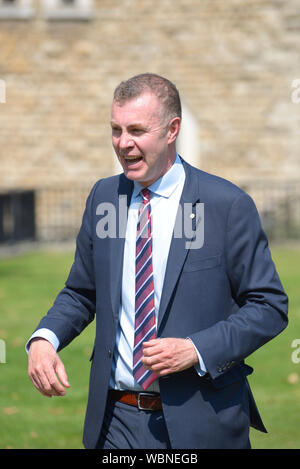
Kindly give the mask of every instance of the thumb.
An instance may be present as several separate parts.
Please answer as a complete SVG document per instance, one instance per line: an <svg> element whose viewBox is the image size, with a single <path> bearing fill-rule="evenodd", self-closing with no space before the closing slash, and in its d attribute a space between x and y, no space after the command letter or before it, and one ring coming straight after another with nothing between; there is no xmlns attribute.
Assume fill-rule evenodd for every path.
<svg viewBox="0 0 300 469"><path fill-rule="evenodd" d="M58 357L57 362L55 369L55 370L63 386L68 387L69 389L70 385L68 381L68 378L66 373L65 368L61 360Z"/></svg>

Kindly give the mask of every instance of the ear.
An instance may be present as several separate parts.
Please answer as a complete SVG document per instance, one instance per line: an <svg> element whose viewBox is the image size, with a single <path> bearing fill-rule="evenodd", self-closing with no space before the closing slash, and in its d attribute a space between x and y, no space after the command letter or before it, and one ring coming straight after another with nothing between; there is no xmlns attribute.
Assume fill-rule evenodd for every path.
<svg viewBox="0 0 300 469"><path fill-rule="evenodd" d="M176 117L172 119L169 124L168 137L168 142L169 144L173 143L176 139L179 133L180 128L181 124L181 120L180 117Z"/></svg>

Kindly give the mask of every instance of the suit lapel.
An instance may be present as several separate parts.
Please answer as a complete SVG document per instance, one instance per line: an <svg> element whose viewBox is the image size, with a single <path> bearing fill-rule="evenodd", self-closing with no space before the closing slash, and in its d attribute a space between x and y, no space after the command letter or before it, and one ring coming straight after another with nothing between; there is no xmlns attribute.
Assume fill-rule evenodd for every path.
<svg viewBox="0 0 300 469"><path fill-rule="evenodd" d="M192 175L193 168L182 160L186 176L185 182L177 214L176 223L181 229L177 230L173 234L168 258L160 304L157 327L158 333L168 305L188 252L193 239L193 235L185 230L183 224L184 217L190 218L192 221L192 229L194 233L198 221L196 215L196 203L199 202L199 191L197 178Z"/></svg>
<svg viewBox="0 0 300 469"><path fill-rule="evenodd" d="M118 323L119 309L121 297L122 276L123 266L124 249L127 220L127 215L133 188L133 182L129 180L122 174L119 180L119 185L116 197L113 203L116 209L116 238L110 240L110 283L111 301L115 325Z"/></svg>

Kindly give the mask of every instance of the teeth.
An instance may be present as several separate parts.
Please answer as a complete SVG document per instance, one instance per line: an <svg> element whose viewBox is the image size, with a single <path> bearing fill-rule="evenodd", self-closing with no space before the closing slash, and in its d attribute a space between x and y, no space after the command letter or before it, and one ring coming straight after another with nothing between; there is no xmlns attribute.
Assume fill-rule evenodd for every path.
<svg viewBox="0 0 300 469"><path fill-rule="evenodd" d="M135 160L141 158L140 156L128 156L124 157L126 160Z"/></svg>

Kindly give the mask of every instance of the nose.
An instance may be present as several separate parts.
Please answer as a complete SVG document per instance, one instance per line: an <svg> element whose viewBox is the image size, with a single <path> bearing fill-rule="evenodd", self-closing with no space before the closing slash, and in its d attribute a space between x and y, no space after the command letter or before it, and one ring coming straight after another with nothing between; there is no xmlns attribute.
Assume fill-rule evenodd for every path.
<svg viewBox="0 0 300 469"><path fill-rule="evenodd" d="M122 133L119 139L119 145L120 149L124 150L125 149L131 148L135 145L134 144L132 137L126 132L122 132Z"/></svg>

